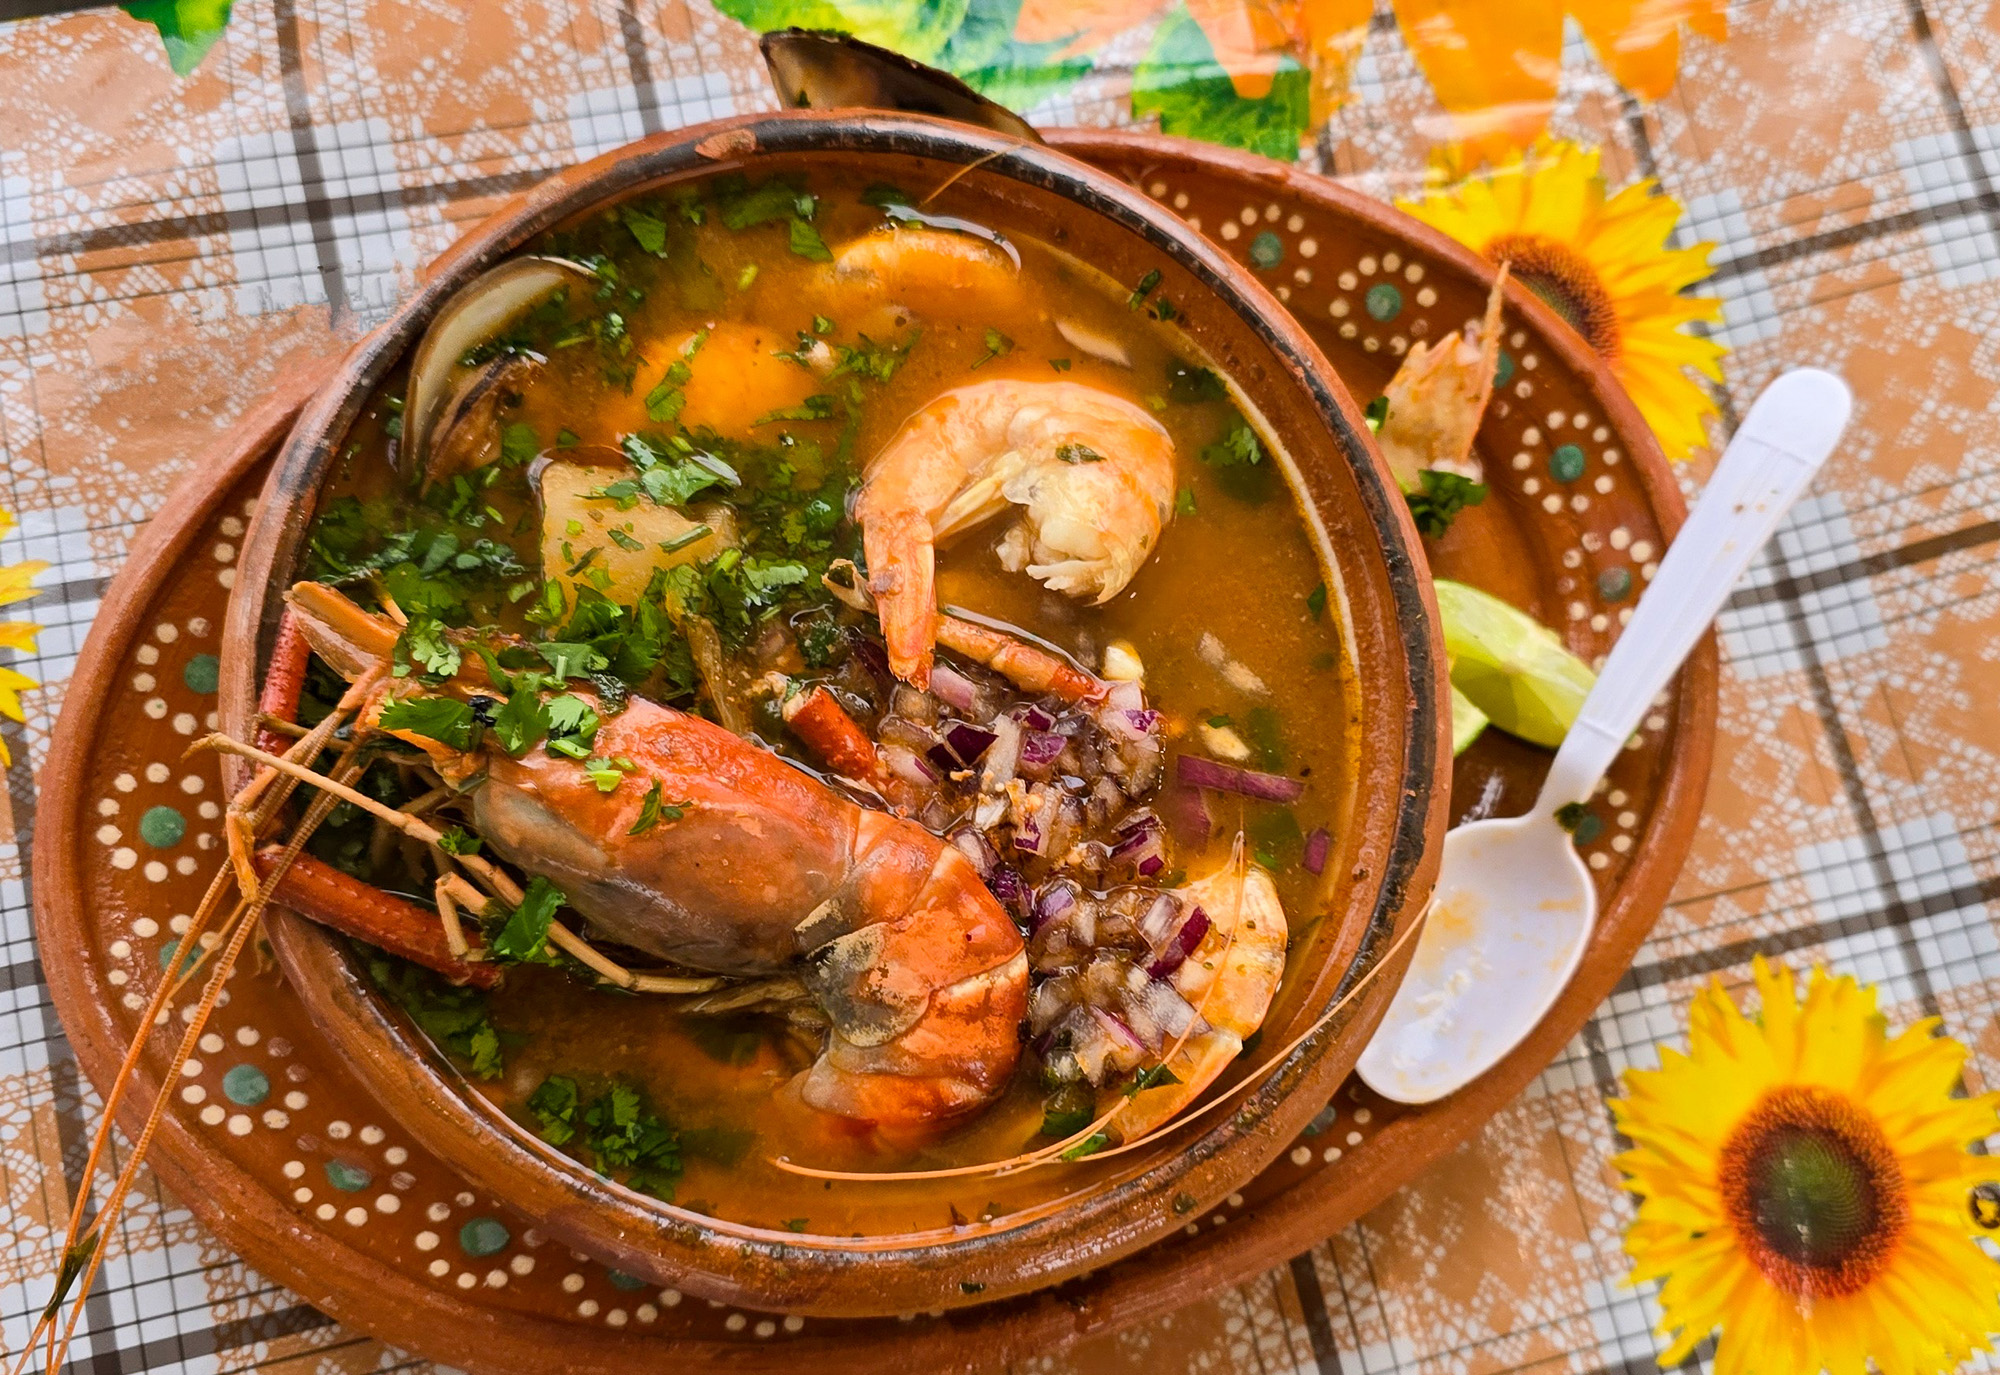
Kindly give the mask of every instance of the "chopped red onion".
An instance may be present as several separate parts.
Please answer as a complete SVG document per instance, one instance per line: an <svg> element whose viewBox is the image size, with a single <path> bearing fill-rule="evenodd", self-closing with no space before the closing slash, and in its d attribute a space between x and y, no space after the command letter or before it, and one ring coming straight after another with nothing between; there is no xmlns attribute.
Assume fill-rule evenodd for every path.
<svg viewBox="0 0 2000 1375"><path fill-rule="evenodd" d="M999 794L1016 775L1021 737L1021 728L1014 722L1003 717L994 722L994 741L985 756L980 784L982 792Z"/></svg>
<svg viewBox="0 0 2000 1375"><path fill-rule="evenodd" d="M1116 1014L1105 1009L1093 1006L1089 1009L1097 1023L1103 1029L1110 1044L1104 1056L1118 1071L1125 1071L1134 1068L1144 1056L1147 1047L1132 1027Z"/></svg>
<svg viewBox="0 0 2000 1375"><path fill-rule="evenodd" d="M1180 900L1170 893L1163 893L1157 897L1136 925L1139 933L1151 949L1158 949L1171 933L1181 908Z"/></svg>
<svg viewBox="0 0 2000 1375"><path fill-rule="evenodd" d="M970 827L960 827L948 837L950 843L967 857L984 880L989 881L993 879L999 862L999 855L986 837Z"/></svg>
<svg viewBox="0 0 2000 1375"><path fill-rule="evenodd" d="M897 745L884 745L880 751L880 756L887 767L898 777L913 784L924 786L936 781L936 774L927 763L909 750Z"/></svg>
<svg viewBox="0 0 2000 1375"><path fill-rule="evenodd" d="M1302 781L1278 775L1250 770L1204 757L1182 754L1176 759L1176 776L1181 783L1245 796L1259 800L1290 804L1302 796L1306 786Z"/></svg>
<svg viewBox="0 0 2000 1375"><path fill-rule="evenodd" d="M1154 979L1162 979L1171 975L1201 943L1211 925L1204 910L1197 905L1182 924L1178 933L1157 954L1147 968Z"/></svg>
<svg viewBox="0 0 2000 1375"><path fill-rule="evenodd" d="M893 685L896 681L890 670L885 644L867 635L855 633L849 637L852 653L879 683L886 686Z"/></svg>
<svg viewBox="0 0 2000 1375"><path fill-rule="evenodd" d="M1000 903L1018 918L1025 915L1028 895L1028 890L1018 870L1008 865L997 864L985 878L989 889Z"/></svg>
<svg viewBox="0 0 2000 1375"><path fill-rule="evenodd" d="M937 698L960 711L972 711L976 700L978 689L973 681L946 663L939 661L933 664L930 681L930 690Z"/></svg>
<svg viewBox="0 0 2000 1375"><path fill-rule="evenodd" d="M1156 979L1148 983L1143 993L1132 999L1132 1006L1144 1006L1146 1016L1154 1022L1165 1036L1178 1037L1200 1025L1202 1021L1195 1009L1169 983Z"/></svg>
<svg viewBox="0 0 2000 1375"><path fill-rule="evenodd" d="M968 766L976 762L998 738L995 732L964 721L951 721L944 725L941 732L945 743L960 762Z"/></svg>
<svg viewBox="0 0 2000 1375"><path fill-rule="evenodd" d="M1331 837L1329 831L1323 826L1311 832L1305 841L1303 863L1308 872L1317 875L1322 873L1330 852Z"/></svg>
<svg viewBox="0 0 2000 1375"><path fill-rule="evenodd" d="M1039 856L1044 853L1045 839L1042 828L1034 818L1028 818L1017 821L1014 829L1013 848L1018 852Z"/></svg>
<svg viewBox="0 0 2000 1375"><path fill-rule="evenodd" d="M1044 887L1035 900L1031 920L1037 932L1049 922L1067 913L1075 906L1077 899L1075 890L1069 884L1058 882Z"/></svg>
<svg viewBox="0 0 2000 1375"><path fill-rule="evenodd" d="M1103 700L1105 706L1124 711L1140 711L1145 709L1144 689L1140 681L1127 681L1111 682Z"/></svg>
<svg viewBox="0 0 2000 1375"><path fill-rule="evenodd" d="M1129 865L1143 878L1152 878L1162 871L1165 865L1165 837L1156 818L1148 818L1149 824L1143 825L1127 834L1117 843L1112 852L1113 861Z"/></svg>
<svg viewBox="0 0 2000 1375"><path fill-rule="evenodd" d="M1023 771L1044 775L1049 767L1062 753L1068 742L1063 736L1045 731L1029 729L1022 732L1018 767Z"/></svg>
<svg viewBox="0 0 2000 1375"><path fill-rule="evenodd" d="M1047 731L1055 725L1056 718L1041 707L1030 704L1016 709L1014 719L1025 729Z"/></svg>

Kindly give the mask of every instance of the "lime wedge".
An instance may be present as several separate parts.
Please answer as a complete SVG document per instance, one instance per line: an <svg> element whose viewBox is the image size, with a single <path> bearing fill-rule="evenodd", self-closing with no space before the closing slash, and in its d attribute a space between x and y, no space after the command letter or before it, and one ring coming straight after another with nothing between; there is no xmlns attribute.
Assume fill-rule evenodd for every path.
<svg viewBox="0 0 2000 1375"><path fill-rule="evenodd" d="M1451 689L1451 708L1452 752L1454 757L1463 753L1484 730L1490 719L1456 687Z"/></svg>
<svg viewBox="0 0 2000 1375"><path fill-rule="evenodd" d="M1551 749L1560 744L1596 679L1591 669L1567 649L1555 633L1503 600L1462 583L1439 579L1435 584L1453 686L1502 730Z"/></svg>

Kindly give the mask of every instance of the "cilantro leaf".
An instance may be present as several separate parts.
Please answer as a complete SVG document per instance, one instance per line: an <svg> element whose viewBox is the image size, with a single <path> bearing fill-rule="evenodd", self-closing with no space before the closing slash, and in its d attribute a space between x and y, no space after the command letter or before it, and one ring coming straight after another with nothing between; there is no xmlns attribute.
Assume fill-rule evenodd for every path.
<svg viewBox="0 0 2000 1375"><path fill-rule="evenodd" d="M538 1122L542 1138L551 1144L562 1145L574 1138L579 1097L576 1080L565 1076L549 1075L526 1100L526 1109Z"/></svg>
<svg viewBox="0 0 2000 1375"><path fill-rule="evenodd" d="M510 756L519 757L537 744L548 731L550 722L539 691L524 687L515 690L496 714L492 729L493 737Z"/></svg>
<svg viewBox="0 0 2000 1375"><path fill-rule="evenodd" d="M1306 601L1307 609L1316 622L1322 618L1327 603L1328 593L1325 583L1321 582L1315 586L1307 596Z"/></svg>
<svg viewBox="0 0 2000 1375"><path fill-rule="evenodd" d="M665 222L655 213L632 201L618 207L618 217L642 249L652 255L663 258L667 256L666 246L667 232Z"/></svg>
<svg viewBox="0 0 2000 1375"><path fill-rule="evenodd" d="M1425 469L1419 473L1421 489L1404 495L1420 534L1433 538L1442 537L1465 508L1482 504L1487 494L1486 485L1445 470Z"/></svg>
<svg viewBox="0 0 2000 1375"><path fill-rule="evenodd" d="M590 747L602 722L598 714L588 702L574 694L564 694L547 700L545 707L549 721L547 750L581 761L590 757Z"/></svg>
<svg viewBox="0 0 2000 1375"><path fill-rule="evenodd" d="M500 921L498 930L489 937L488 950L497 961L512 963L546 962L548 935L555 913L565 900L565 894L545 878L536 875L529 883L521 903Z"/></svg>
<svg viewBox="0 0 2000 1375"><path fill-rule="evenodd" d="M753 427L780 421L816 421L831 418L836 398L830 395L820 394L807 397L800 405L772 410L753 422Z"/></svg>
<svg viewBox="0 0 2000 1375"><path fill-rule="evenodd" d="M392 654L397 676L406 676L412 666L420 667L435 680L447 679L458 672L463 656L458 647L446 634L445 627L429 613L418 613L410 618L396 640Z"/></svg>
<svg viewBox="0 0 2000 1375"><path fill-rule="evenodd" d="M1228 467L1260 464L1266 455L1263 444L1249 424L1239 417L1228 433L1220 440L1205 446L1200 452L1201 461L1215 467Z"/></svg>
<svg viewBox="0 0 2000 1375"><path fill-rule="evenodd" d="M984 332L985 354L970 365L975 370L988 362L1012 352L1015 342L995 328L987 327Z"/></svg>
<svg viewBox="0 0 2000 1375"><path fill-rule="evenodd" d="M444 697L415 696L396 699L384 705L378 718L382 729L393 732L402 731L434 740L456 750L464 750L470 747L474 721L472 709L464 702Z"/></svg>
<svg viewBox="0 0 2000 1375"><path fill-rule="evenodd" d="M1162 279L1162 272L1157 269L1149 269L1139 280L1127 301L1128 309L1137 311L1156 288Z"/></svg>
<svg viewBox="0 0 2000 1375"><path fill-rule="evenodd" d="M549 665L552 673L560 680L584 678L609 666L609 659L590 644L558 641L549 641L536 644L534 648Z"/></svg>
<svg viewBox="0 0 2000 1375"><path fill-rule="evenodd" d="M1167 365L1167 395L1170 400L1185 404L1193 404L1227 399L1228 393L1226 385L1218 374L1209 368L1194 366L1175 360Z"/></svg>
<svg viewBox="0 0 2000 1375"><path fill-rule="evenodd" d="M369 957L368 968L372 982L409 1015L429 1038L451 1053L471 1062L473 1073L481 1079L497 1079L505 1068L498 1034L488 1016L486 994L470 986L454 986L432 971L384 953Z"/></svg>
<svg viewBox="0 0 2000 1375"><path fill-rule="evenodd" d="M1372 432L1378 434L1387 421L1391 405L1386 395L1379 395L1366 404L1364 410L1364 417Z"/></svg>
<svg viewBox="0 0 2000 1375"><path fill-rule="evenodd" d="M642 835L654 829L662 820L679 821L693 805L691 800L674 803L663 803L663 785L656 778L642 801L640 815L626 833L631 836Z"/></svg>
<svg viewBox="0 0 2000 1375"><path fill-rule="evenodd" d="M825 262L831 261L833 256L817 229L804 218L793 217L789 223L789 248L792 253L812 261Z"/></svg>
<svg viewBox="0 0 2000 1375"><path fill-rule="evenodd" d="M501 457L504 462L513 466L521 466L531 462L540 454L541 446L538 436L532 427L524 423L514 422L503 426L501 433Z"/></svg>
<svg viewBox="0 0 2000 1375"><path fill-rule="evenodd" d="M775 178L753 187L744 186L739 178L734 186L717 182L717 198L723 223L733 231L782 219L812 220L816 214L817 198Z"/></svg>

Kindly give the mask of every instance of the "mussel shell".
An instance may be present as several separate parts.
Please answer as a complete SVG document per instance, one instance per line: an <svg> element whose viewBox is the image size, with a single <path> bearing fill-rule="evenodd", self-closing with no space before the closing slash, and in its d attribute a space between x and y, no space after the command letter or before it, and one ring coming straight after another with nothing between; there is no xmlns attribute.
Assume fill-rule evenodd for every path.
<svg viewBox="0 0 2000 1375"><path fill-rule="evenodd" d="M933 115L996 131L1038 143L1043 142L1032 126L1008 109L984 97L955 76L846 34L793 28L765 33L760 44L777 93L786 106L817 109L872 108Z"/></svg>
<svg viewBox="0 0 2000 1375"><path fill-rule="evenodd" d="M413 358L406 390L402 431L396 457L405 477L428 472L431 440L453 397L461 391L466 370L460 363L467 352L496 337L521 314L563 286L588 286L596 280L590 270L562 259L533 255L510 259L471 281L440 306Z"/></svg>

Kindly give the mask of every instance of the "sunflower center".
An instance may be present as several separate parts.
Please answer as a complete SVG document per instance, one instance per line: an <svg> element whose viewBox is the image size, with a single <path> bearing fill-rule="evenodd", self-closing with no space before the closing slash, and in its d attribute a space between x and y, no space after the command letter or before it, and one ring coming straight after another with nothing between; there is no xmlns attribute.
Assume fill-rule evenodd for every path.
<svg viewBox="0 0 2000 1375"><path fill-rule="evenodd" d="M1721 1151L1720 1188L1726 1212L1751 1261L1773 1286L1797 1298L1830 1297L1854 1293L1868 1285L1890 1261L1909 1221L1909 1200L1901 1166L1878 1123L1843 1095L1819 1087L1787 1086L1771 1091L1735 1128Z"/></svg>
<svg viewBox="0 0 2000 1375"><path fill-rule="evenodd" d="M1588 261L1568 245L1536 235L1516 234L1495 237L1482 251L1491 260L1508 262L1511 274L1557 312L1598 354L1611 359L1619 354L1620 340L1615 302Z"/></svg>

